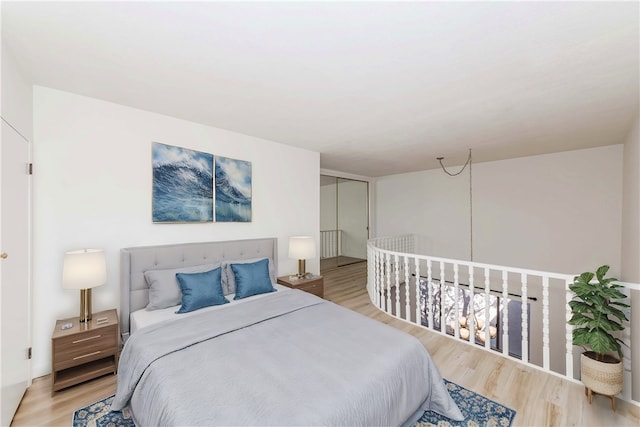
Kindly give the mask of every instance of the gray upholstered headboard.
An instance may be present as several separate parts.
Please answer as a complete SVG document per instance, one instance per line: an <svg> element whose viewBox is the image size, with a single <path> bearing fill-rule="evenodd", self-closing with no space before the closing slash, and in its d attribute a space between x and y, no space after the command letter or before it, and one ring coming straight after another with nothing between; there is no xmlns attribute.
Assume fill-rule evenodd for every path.
<svg viewBox="0 0 640 427"><path fill-rule="evenodd" d="M120 330L123 335L129 335L129 316L131 312L145 307L148 303L148 285L144 277L145 270L162 269L213 263L226 260L234 260L267 257L272 259L274 269L277 269L277 238L265 238L243 240L191 243L127 248L121 249L121 294L120 317Z"/></svg>

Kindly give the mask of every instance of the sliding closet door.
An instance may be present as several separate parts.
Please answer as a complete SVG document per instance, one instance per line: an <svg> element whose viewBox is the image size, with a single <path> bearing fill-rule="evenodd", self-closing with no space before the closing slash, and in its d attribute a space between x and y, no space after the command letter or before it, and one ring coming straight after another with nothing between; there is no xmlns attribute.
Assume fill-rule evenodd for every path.
<svg viewBox="0 0 640 427"><path fill-rule="evenodd" d="M340 230L340 244L341 248L340 255L338 259L338 266L345 265L365 260L367 255L366 246L369 235L368 200L368 182L339 178L337 180L337 216L338 230Z"/></svg>
<svg viewBox="0 0 640 427"><path fill-rule="evenodd" d="M337 219L337 178L332 176L321 175L320 202L320 234L321 238L320 247L321 252L320 257L320 263L321 271L325 271L334 268L338 267L338 257L340 252L339 243L339 233Z"/></svg>

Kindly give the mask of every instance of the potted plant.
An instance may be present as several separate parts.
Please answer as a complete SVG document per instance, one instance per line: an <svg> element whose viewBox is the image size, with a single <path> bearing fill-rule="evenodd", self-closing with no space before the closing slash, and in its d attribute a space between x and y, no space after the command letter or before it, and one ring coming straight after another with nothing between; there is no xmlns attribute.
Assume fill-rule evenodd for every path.
<svg viewBox="0 0 640 427"><path fill-rule="evenodd" d="M611 333L625 329L622 322L629 321L623 309L630 306L622 302L626 297L619 289L621 285L616 284L617 278L604 278L609 269L609 265L603 265L596 270L595 275L597 282L591 282L594 277L594 272L586 272L574 278L574 283L568 287L575 293L574 299L568 303L572 311L572 316L568 323L574 326L572 344L584 347L585 351L581 356L581 376L590 404L593 392L609 396L612 401L612 407L615 412L615 395L622 391L622 352L621 348L622 340ZM617 353L617 358L611 353Z"/></svg>

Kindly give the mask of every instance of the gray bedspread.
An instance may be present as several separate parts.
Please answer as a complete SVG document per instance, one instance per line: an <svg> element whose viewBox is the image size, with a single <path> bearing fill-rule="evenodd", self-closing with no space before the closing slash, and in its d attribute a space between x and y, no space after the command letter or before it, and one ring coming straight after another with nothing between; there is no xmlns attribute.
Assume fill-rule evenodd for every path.
<svg viewBox="0 0 640 427"><path fill-rule="evenodd" d="M137 426L183 425L233 425L256 426L260 425L297 426L340 425L392 426L401 424L419 409L430 409L454 419L462 419L461 413L449 395L438 371L424 347L417 339L396 329L301 291L278 291L261 299L181 319L164 322L141 329L131 336L124 347L119 364L117 392L111 410L120 410L129 403Z"/></svg>

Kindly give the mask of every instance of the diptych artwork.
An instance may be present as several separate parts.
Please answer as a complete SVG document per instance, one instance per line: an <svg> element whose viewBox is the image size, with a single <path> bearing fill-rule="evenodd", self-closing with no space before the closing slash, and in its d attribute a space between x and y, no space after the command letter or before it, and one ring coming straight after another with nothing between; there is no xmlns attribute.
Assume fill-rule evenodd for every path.
<svg viewBox="0 0 640 427"><path fill-rule="evenodd" d="M250 162L223 157L179 147L153 142L152 152L153 187L152 210L152 222L165 223L214 222L222 222L250 222L252 218L252 171Z"/></svg>
<svg viewBox="0 0 640 427"><path fill-rule="evenodd" d="M252 186L251 179L251 162L239 160L216 156L215 159L215 222L251 222L251 216L252 204L251 193Z"/></svg>

